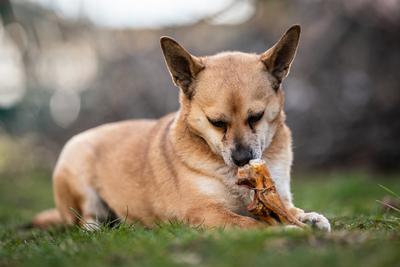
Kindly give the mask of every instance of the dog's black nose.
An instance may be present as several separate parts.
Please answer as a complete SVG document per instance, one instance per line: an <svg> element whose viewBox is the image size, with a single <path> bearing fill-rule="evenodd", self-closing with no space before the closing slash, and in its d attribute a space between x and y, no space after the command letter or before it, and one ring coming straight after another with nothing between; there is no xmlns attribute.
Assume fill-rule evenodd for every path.
<svg viewBox="0 0 400 267"><path fill-rule="evenodd" d="M242 145L237 145L233 151L232 152L231 157L234 164L240 167L246 165L253 157L251 149Z"/></svg>

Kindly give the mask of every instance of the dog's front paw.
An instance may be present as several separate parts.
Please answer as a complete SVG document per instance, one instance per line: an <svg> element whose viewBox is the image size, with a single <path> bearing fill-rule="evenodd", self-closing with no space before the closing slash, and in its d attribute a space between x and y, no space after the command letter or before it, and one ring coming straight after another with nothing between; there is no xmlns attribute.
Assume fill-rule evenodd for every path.
<svg viewBox="0 0 400 267"><path fill-rule="evenodd" d="M302 213L298 215L298 219L302 222L308 224L312 225L311 226L323 231L330 232L331 230L331 226L327 218L322 215L315 212L310 212L308 213Z"/></svg>

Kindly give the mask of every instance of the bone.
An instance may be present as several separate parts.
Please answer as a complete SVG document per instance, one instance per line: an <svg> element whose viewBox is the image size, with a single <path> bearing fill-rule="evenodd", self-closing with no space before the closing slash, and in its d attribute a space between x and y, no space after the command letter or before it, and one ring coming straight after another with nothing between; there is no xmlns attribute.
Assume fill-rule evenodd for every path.
<svg viewBox="0 0 400 267"><path fill-rule="evenodd" d="M254 197L251 203L247 206L248 211L263 221L270 225L284 224L287 225L295 225L303 228L305 225L292 215L285 206L276 190L276 188L265 162L261 159L250 160L249 164L244 166L238 170L238 177L237 184L246 186L254 190Z"/></svg>

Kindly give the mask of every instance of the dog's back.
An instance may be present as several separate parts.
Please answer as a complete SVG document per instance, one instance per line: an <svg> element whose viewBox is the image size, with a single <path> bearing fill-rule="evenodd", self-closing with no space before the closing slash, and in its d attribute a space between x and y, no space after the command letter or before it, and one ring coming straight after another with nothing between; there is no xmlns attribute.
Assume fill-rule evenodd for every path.
<svg viewBox="0 0 400 267"><path fill-rule="evenodd" d="M34 220L34 224L40 227L44 227L48 224L56 224L61 220L69 224L77 223L79 219L90 224L91 218L95 215L101 219L109 216L109 207L121 218L127 217L132 220L141 220L146 223L145 217L152 221L155 215L149 207L151 200L146 195L153 194L147 190L158 183L153 179L158 173L152 174L154 166L149 165L151 156L153 164L155 160L164 161L162 158L166 155L163 139L173 118L173 114L158 120L133 120L103 125L89 130L79 134L70 139L64 147L57 162L53 175L54 193L56 205L58 212L50 210L40 213ZM136 201L129 203L129 208L124 204L132 195ZM163 169L158 165L157 172Z"/></svg>

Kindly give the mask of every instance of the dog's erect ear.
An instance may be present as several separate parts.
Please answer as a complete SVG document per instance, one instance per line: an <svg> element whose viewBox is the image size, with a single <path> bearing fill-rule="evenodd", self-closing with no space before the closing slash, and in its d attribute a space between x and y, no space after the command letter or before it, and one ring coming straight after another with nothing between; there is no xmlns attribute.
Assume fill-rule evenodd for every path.
<svg viewBox="0 0 400 267"><path fill-rule="evenodd" d="M160 41L162 50L169 70L175 84L182 89L182 90L189 99L193 96L193 88L192 84L196 76L204 67L199 58L193 56L189 53L173 39L169 37L161 37Z"/></svg>
<svg viewBox="0 0 400 267"><path fill-rule="evenodd" d="M265 65L266 68L276 80L273 84L273 89L278 90L283 79L289 74L290 66L295 56L298 45L300 34L300 25L294 25L287 30L287 31L276 44L261 55L261 60Z"/></svg>

